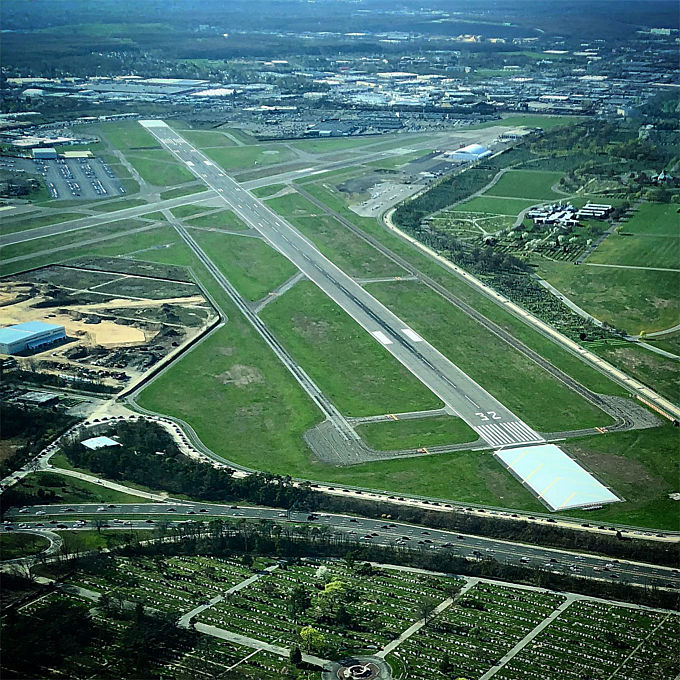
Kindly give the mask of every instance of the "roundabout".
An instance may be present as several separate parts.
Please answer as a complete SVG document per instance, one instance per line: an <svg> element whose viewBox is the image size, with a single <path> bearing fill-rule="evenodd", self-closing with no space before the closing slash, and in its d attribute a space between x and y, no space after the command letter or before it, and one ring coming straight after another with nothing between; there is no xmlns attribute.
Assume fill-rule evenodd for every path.
<svg viewBox="0 0 680 680"><path fill-rule="evenodd" d="M323 680L391 680L392 676L390 667L383 659L371 656L362 656L360 657L353 657L337 662L332 662L329 668L324 670L322 676Z"/></svg>

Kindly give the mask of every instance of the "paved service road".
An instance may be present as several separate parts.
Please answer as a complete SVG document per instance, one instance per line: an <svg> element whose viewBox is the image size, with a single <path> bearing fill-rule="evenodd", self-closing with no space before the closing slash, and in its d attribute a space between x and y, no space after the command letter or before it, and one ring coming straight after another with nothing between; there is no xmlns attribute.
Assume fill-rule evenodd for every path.
<svg viewBox="0 0 680 680"><path fill-rule="evenodd" d="M208 520L216 517L229 518L269 519L295 526L305 524L327 525L334 531L345 533L362 542L426 550L448 549L470 559L492 558L505 563L541 568L570 575L611 580L660 587L680 587L678 573L666 567L640 563L619 561L610 558L522 544L393 522L385 519L371 519L335 514L319 514L309 521L307 512L291 512L289 521L285 510L271 508L242 507L196 502L178 501L175 503L134 503L111 506L104 504L80 504L31 506L26 509L10 509L5 515L16 531L21 531L23 523L35 531L37 522L52 530L59 525L71 529L79 516L87 517L87 523L82 529L92 529L92 517L106 521L110 526L122 529L149 528L161 519L177 521L190 515L195 520Z"/></svg>
<svg viewBox="0 0 680 680"><path fill-rule="evenodd" d="M318 249L291 225L226 174L214 163L163 122L153 120L139 122L199 178L222 197L227 205L249 226L259 232L277 250L290 260L311 280L339 305L450 408L475 430L491 446L496 447L543 441L542 437L522 421L353 280L320 253Z"/></svg>

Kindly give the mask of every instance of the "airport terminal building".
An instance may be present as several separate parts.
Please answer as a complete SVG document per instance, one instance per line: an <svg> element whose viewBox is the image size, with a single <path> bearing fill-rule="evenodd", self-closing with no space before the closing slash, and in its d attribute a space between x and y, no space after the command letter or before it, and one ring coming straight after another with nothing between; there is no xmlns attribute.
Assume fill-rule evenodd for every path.
<svg viewBox="0 0 680 680"><path fill-rule="evenodd" d="M0 328L0 353L10 355L43 348L66 338L64 326L36 321L32 321L8 327Z"/></svg>

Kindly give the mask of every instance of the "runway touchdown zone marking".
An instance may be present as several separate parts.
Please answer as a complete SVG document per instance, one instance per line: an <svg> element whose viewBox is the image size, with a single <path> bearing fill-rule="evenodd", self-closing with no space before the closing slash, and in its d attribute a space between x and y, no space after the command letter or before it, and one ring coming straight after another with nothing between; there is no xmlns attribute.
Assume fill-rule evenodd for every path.
<svg viewBox="0 0 680 680"><path fill-rule="evenodd" d="M407 338L414 342L423 342L423 338L416 333L416 332L409 328L403 328L402 331Z"/></svg>
<svg viewBox="0 0 680 680"><path fill-rule="evenodd" d="M392 344L392 340L391 340L381 331L374 331L371 333L381 344L386 345Z"/></svg>

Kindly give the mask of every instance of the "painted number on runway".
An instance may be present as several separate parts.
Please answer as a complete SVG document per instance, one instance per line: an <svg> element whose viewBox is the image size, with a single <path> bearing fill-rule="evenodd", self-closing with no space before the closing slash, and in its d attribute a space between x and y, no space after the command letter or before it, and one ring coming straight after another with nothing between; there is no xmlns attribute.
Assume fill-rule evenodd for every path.
<svg viewBox="0 0 680 680"><path fill-rule="evenodd" d="M482 421L497 420L501 420L501 416L500 416L494 411L487 411L486 413L482 412L476 412L475 415L479 416Z"/></svg>

